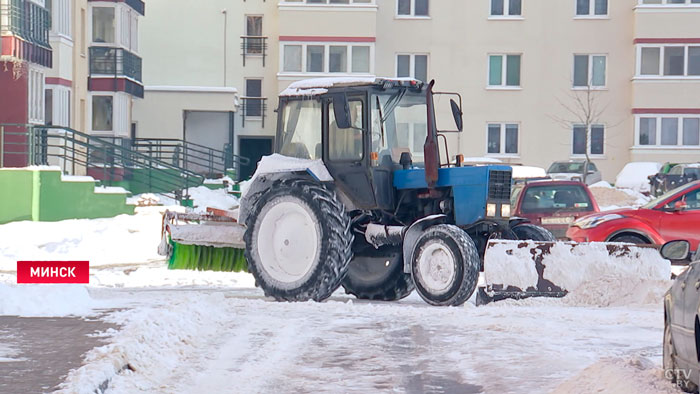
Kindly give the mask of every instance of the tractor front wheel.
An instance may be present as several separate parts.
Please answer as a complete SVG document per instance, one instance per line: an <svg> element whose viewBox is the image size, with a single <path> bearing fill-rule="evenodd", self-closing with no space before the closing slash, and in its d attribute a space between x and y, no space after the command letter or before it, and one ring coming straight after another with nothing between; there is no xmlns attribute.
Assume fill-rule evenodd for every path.
<svg viewBox="0 0 700 394"><path fill-rule="evenodd" d="M320 184L305 180L289 180L279 184L262 195L251 211L244 238L246 245L246 256L250 271L266 295L281 301L302 301L311 300L320 301L329 297L340 285L352 256L351 246L353 239L349 218L334 192Z"/></svg>
<svg viewBox="0 0 700 394"><path fill-rule="evenodd" d="M419 294L427 303L437 306L458 306L463 304L473 293L476 288L480 269L480 258L476 247L470 236L458 227L444 224L430 227L421 234L416 243L412 256L412 273L416 289Z"/></svg>
<svg viewBox="0 0 700 394"><path fill-rule="evenodd" d="M359 299L394 301L404 298L410 294L414 288L411 275L403 272L404 259L401 247L389 245L383 246L377 249L363 241L356 240L355 243L362 242L361 246L354 253L354 257L349 266L347 274L342 284L346 293L354 295Z"/></svg>

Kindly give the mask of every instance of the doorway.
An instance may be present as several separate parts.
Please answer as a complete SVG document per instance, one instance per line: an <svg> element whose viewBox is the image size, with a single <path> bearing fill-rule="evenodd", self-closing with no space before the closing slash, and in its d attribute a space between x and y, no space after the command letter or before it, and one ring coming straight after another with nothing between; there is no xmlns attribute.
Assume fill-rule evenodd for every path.
<svg viewBox="0 0 700 394"><path fill-rule="evenodd" d="M248 165L241 165L238 176L238 180L245 180L251 177L254 173L257 167L257 164L263 156L272 154L273 150L273 138L269 137L240 137L239 142L239 155L248 158L250 161Z"/></svg>

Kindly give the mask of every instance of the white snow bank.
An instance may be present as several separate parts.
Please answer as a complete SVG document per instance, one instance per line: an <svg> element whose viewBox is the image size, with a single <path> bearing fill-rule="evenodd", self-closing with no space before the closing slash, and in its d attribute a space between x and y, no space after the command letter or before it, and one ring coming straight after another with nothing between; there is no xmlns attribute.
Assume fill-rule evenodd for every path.
<svg viewBox="0 0 700 394"><path fill-rule="evenodd" d="M255 289L255 281L253 275L246 273L180 270L169 270L165 265L155 267L139 267L135 269L107 269L93 270L90 279L90 286L128 288L145 287L149 288L179 286L194 286L223 287L241 289Z"/></svg>
<svg viewBox="0 0 700 394"><path fill-rule="evenodd" d="M633 162L625 164L625 166L616 177L615 186L619 188L631 189L640 192L649 192L650 186L648 176L656 174L662 166L662 163L652 162Z"/></svg>
<svg viewBox="0 0 700 394"><path fill-rule="evenodd" d="M327 93L327 89L336 86L344 86L370 84L374 83L377 79L374 77L330 77L328 78L314 78L297 81L292 83L284 90L280 94L280 96L291 96L300 95L307 96L318 95Z"/></svg>
<svg viewBox="0 0 700 394"><path fill-rule="evenodd" d="M590 187L588 188L605 188L612 189L613 187L612 185L605 181L600 181L588 186Z"/></svg>
<svg viewBox="0 0 700 394"><path fill-rule="evenodd" d="M0 316L13 315L28 317L48 316L53 317L73 315L89 315L98 304L90 296L84 285L7 285L0 283Z"/></svg>
<svg viewBox="0 0 700 394"><path fill-rule="evenodd" d="M210 184L221 185L225 183L232 184L236 182L233 179L228 176L225 176L220 178L214 179L205 179L203 183L206 184Z"/></svg>
<svg viewBox="0 0 700 394"><path fill-rule="evenodd" d="M576 244L565 242L558 242L546 253L537 248L537 243L533 241L516 241L512 242L501 242L487 249L484 275L486 283L511 285L524 289L536 286L538 277L533 259L533 249L536 257L542 256L541 262L545 267L543 278L568 291L565 299L567 303L577 305L618 306L619 305L641 305L657 303L670 286L671 267L669 261L662 258L656 249L619 244L619 250L610 255L606 243L590 243Z"/></svg>
<svg viewBox="0 0 700 394"><path fill-rule="evenodd" d="M496 164L503 163L502 160L490 157L466 157L463 159L463 163L468 164L481 164L485 163L492 164Z"/></svg>
<svg viewBox="0 0 700 394"><path fill-rule="evenodd" d="M607 358L599 361L588 367L580 373L562 384L554 390L553 394L575 393L586 394L672 394L682 392L670 382L664 379L664 370L648 358L637 356L629 358Z"/></svg>
<svg viewBox="0 0 700 394"><path fill-rule="evenodd" d="M0 225L0 240L6 240L0 244L0 271L16 272L16 262L22 260L88 260L91 267L111 265L142 263L152 260L163 260L157 253L160 238L163 207L138 207L136 215L121 215L113 218L93 219L78 219L55 222L36 222L28 221L16 222ZM170 209L181 209L177 207L166 207Z"/></svg>
<svg viewBox="0 0 700 394"><path fill-rule="evenodd" d="M239 205L239 199L228 193L226 189L220 189L212 190L205 186L201 186L188 189L189 194L193 201L194 205L194 212L205 212L207 207L218 208L218 209L231 210Z"/></svg>
<svg viewBox="0 0 700 394"><path fill-rule="evenodd" d="M529 178L542 178L547 176L544 168L529 166L512 166L512 178L516 179Z"/></svg>
<svg viewBox="0 0 700 394"><path fill-rule="evenodd" d="M94 192L98 194L129 194L130 192L125 189L121 187L99 186L94 188Z"/></svg>

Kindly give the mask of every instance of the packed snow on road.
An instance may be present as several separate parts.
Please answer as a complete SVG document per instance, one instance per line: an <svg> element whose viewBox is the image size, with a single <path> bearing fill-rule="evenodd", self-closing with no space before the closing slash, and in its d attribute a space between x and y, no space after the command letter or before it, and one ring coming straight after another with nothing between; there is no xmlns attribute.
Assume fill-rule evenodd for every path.
<svg viewBox="0 0 700 394"><path fill-rule="evenodd" d="M664 379L661 367L663 323L662 295L671 283L664 278L670 268L656 256L646 256L633 269L615 269L603 263L599 275L610 280L580 288L563 299L508 300L477 307L473 298L462 307L440 308L427 306L416 294L394 303L360 301L338 290L327 302L279 303L264 297L250 274L182 271L168 271L164 259L157 255L163 207L139 207L136 215L94 220L71 220L53 223L19 222L0 226L0 239L13 241L0 244L0 316L78 316L87 319L101 319L117 328L97 333L108 341L85 354L82 366L69 372L60 388L64 393L91 393L108 387L110 393L158 392L171 393L212 392L385 392L532 393L541 392L674 393L678 391ZM16 260L90 259L90 285L16 285ZM10 343L0 344L0 364L25 357ZM233 198L222 204L236 206Z"/></svg>

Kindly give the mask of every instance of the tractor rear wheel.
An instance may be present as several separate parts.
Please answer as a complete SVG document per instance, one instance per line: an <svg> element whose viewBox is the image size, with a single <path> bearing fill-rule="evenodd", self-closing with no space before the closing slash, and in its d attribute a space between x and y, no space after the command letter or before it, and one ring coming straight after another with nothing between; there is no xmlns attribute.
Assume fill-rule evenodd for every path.
<svg viewBox="0 0 700 394"><path fill-rule="evenodd" d="M356 244L362 242L359 248L355 248L354 257L349 266L347 274L342 284L346 292L355 296L359 299L390 301L395 301L406 297L413 291L414 287L411 275L403 272L404 262L402 248L398 246L387 245L377 249L361 240L355 240Z"/></svg>
<svg viewBox="0 0 700 394"><path fill-rule="evenodd" d="M430 227L421 234L416 243L412 256L412 273L416 289L419 294L427 303L437 306L458 306L463 304L473 293L477 285L480 268L480 260L477 248L469 235L457 226L441 224Z"/></svg>
<svg viewBox="0 0 700 394"><path fill-rule="evenodd" d="M302 301L311 300L320 301L329 297L340 285L352 256L352 246L353 237L349 218L334 192L322 185L308 180L288 180L277 185L261 196L252 209L244 238L249 269L266 295L281 301Z"/></svg>
<svg viewBox="0 0 700 394"><path fill-rule="evenodd" d="M556 241L556 239L550 231L542 227L533 224L525 223L511 228L511 230L519 240L547 241Z"/></svg>

